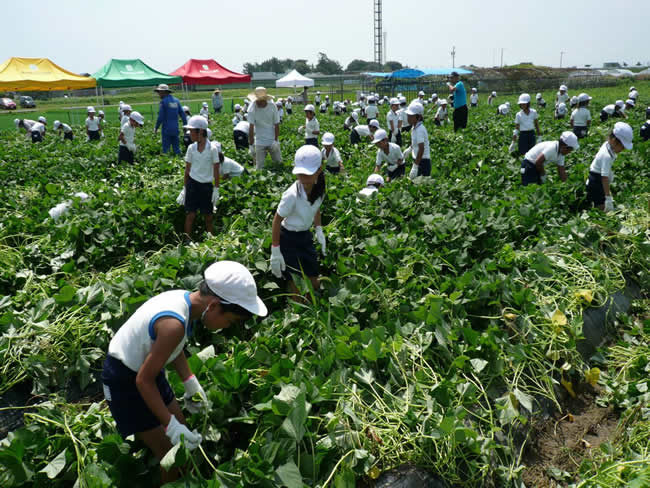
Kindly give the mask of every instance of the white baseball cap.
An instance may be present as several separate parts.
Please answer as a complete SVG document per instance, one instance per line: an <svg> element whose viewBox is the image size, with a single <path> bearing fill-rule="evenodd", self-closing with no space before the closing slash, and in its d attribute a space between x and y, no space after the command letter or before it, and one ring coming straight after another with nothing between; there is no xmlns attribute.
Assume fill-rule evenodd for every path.
<svg viewBox="0 0 650 488"><path fill-rule="evenodd" d="M207 108L208 107L208 103L207 102L203 102L202 104L202 108L203 107Z"/></svg>
<svg viewBox="0 0 650 488"><path fill-rule="evenodd" d="M374 144L375 144L387 138L388 137L386 131L382 129L378 129L374 134L374 138L372 142Z"/></svg>
<svg viewBox="0 0 650 488"><path fill-rule="evenodd" d="M207 138L210 139L211 139L212 135L212 132L210 128L208 128L207 130L206 128L207 134Z"/></svg>
<svg viewBox="0 0 650 488"><path fill-rule="evenodd" d="M633 131L630 125L624 122L618 122L614 125L613 132L614 136L621 142L626 149L630 150L633 146Z"/></svg>
<svg viewBox="0 0 650 488"><path fill-rule="evenodd" d="M358 120L359 117L359 113L355 111L354 111L351 113L351 117L356 120Z"/></svg>
<svg viewBox="0 0 650 488"><path fill-rule="evenodd" d="M399 96L400 104L405 104L406 102L406 97L404 96Z"/></svg>
<svg viewBox="0 0 650 488"><path fill-rule="evenodd" d="M235 104L234 107L235 110L241 110L241 105L239 104Z"/></svg>
<svg viewBox="0 0 650 488"><path fill-rule="evenodd" d="M432 99L437 98L438 98L438 97L437 93L432 93L431 97Z"/></svg>
<svg viewBox="0 0 650 488"><path fill-rule="evenodd" d="M390 99L390 104L393 105L399 105L399 99L395 97L394 97Z"/></svg>
<svg viewBox="0 0 650 488"><path fill-rule="evenodd" d="M417 102L412 102L408 107L406 111L407 116L408 115L422 115L424 112L424 108L422 104Z"/></svg>
<svg viewBox="0 0 650 488"><path fill-rule="evenodd" d="M471 90L472 92L476 92L477 90L478 89L473 87Z"/></svg>
<svg viewBox="0 0 650 488"><path fill-rule="evenodd" d="M257 289L255 281L249 270L241 264L233 261L222 261L211 264L204 272L204 278L209 289L222 299L222 303L227 304L231 303L239 306L256 315L263 317L267 315L268 311L262 300L257 295Z"/></svg>
<svg viewBox="0 0 650 488"><path fill-rule="evenodd" d="M631 99L627 99L625 103L632 106L635 106L636 103L634 99L630 98ZM40 118L39 119L40 121Z"/></svg>
<svg viewBox="0 0 650 488"><path fill-rule="evenodd" d="M540 99L542 98L542 94L541 93L537 93L536 95L536 99Z"/></svg>
<svg viewBox="0 0 650 488"><path fill-rule="evenodd" d="M14 118L14 123L16 127L18 127L20 123L21 119L16 118L15 120Z"/></svg>
<svg viewBox="0 0 650 488"><path fill-rule="evenodd" d="M281 100L277 100L276 102L276 106L282 107L282 102Z"/></svg>
<svg viewBox="0 0 650 488"><path fill-rule="evenodd" d="M122 107L122 111L124 112L125 111L131 111L132 109L132 107L130 105L126 104L125 103Z"/></svg>
<svg viewBox="0 0 650 488"><path fill-rule="evenodd" d="M441 101L441 105L447 105L448 103L449 102L445 99L444 99L442 100Z"/></svg>
<svg viewBox="0 0 650 488"><path fill-rule="evenodd" d="M562 102L558 104L558 108L563 110L566 109L566 104L563 102Z"/></svg>
<svg viewBox="0 0 650 488"><path fill-rule="evenodd" d="M615 102L615 106L618 106L620 108L624 107L625 104L624 103L622 100L618 100Z"/></svg>
<svg viewBox="0 0 650 488"><path fill-rule="evenodd" d="M182 105L182 110L185 112L190 112L190 108L188 106L184 105L183 107Z"/></svg>
<svg viewBox="0 0 650 488"><path fill-rule="evenodd" d="M511 105L509 101L506 101L505 104L506 106L510 107Z"/></svg>
<svg viewBox="0 0 650 488"><path fill-rule="evenodd" d="M334 134L330 133L329 131L322 135L321 142L324 145L332 145L334 142L335 138Z"/></svg>
<svg viewBox="0 0 650 488"><path fill-rule="evenodd" d="M565 131L560 135L560 140L569 147L575 150L579 148L579 144L577 136L571 131Z"/></svg>
<svg viewBox="0 0 650 488"><path fill-rule="evenodd" d="M317 90L317 94L320 94L322 92L318 91ZM364 94L360 95L363 96L363 95Z"/></svg>
<svg viewBox="0 0 650 488"><path fill-rule="evenodd" d="M380 128L380 124L379 123L376 119L372 119L368 124L369 127L374 127L378 129Z"/></svg>
<svg viewBox="0 0 650 488"><path fill-rule="evenodd" d="M559 90L562 91L566 91L568 90L567 86L563 84L564 85L560 85Z"/></svg>
<svg viewBox="0 0 650 488"><path fill-rule="evenodd" d="M47 124L47 119L43 116L39 116L38 119L38 121L44 124Z"/></svg>
<svg viewBox="0 0 650 488"><path fill-rule="evenodd" d="M204 117L199 115L197 115L190 117L186 125L183 126L184 129L208 129L208 121Z"/></svg>
<svg viewBox="0 0 650 488"><path fill-rule="evenodd" d="M87 113L95 113L95 108L92 106L88 106L87 109Z"/></svg>
<svg viewBox="0 0 650 488"><path fill-rule="evenodd" d="M329 98L329 95L326 95L325 97L326 99Z"/></svg>
<svg viewBox="0 0 650 488"><path fill-rule="evenodd" d="M144 118L140 113L136 111L132 111L130 115L129 114L129 118L133 120L141 126L144 124Z"/></svg>
<svg viewBox="0 0 650 488"><path fill-rule="evenodd" d="M105 115L103 110L99 110L98 113L98 115Z"/></svg>
<svg viewBox="0 0 650 488"><path fill-rule="evenodd" d="M587 93L580 93L578 96L578 102L583 102L588 101L592 99Z"/></svg>
<svg viewBox="0 0 650 488"><path fill-rule="evenodd" d="M317 147L310 145L302 145L296 152L294 159L294 167L292 171L293 174L299 174L312 175L316 173L321 166L322 160L321 152Z"/></svg>
<svg viewBox="0 0 650 488"><path fill-rule="evenodd" d="M498 95L497 94L496 91L492 91L491 95L494 97Z"/></svg>
<svg viewBox="0 0 650 488"><path fill-rule="evenodd" d="M629 90L630 91L636 90L635 86L631 86Z"/></svg>
<svg viewBox="0 0 650 488"><path fill-rule="evenodd" d="M572 96L570 99L570 103L573 105L578 103L579 101L578 97L576 96Z"/></svg>
<svg viewBox="0 0 650 488"><path fill-rule="evenodd" d="M53 129L55 130L59 128L61 124L59 120L55 120L53 124Z"/></svg>
<svg viewBox="0 0 650 488"><path fill-rule="evenodd" d="M418 96L425 96L425 92L421 90L420 90L418 94Z"/></svg>
<svg viewBox="0 0 650 488"><path fill-rule="evenodd" d="M313 104L308 104L304 107L304 111L308 111L315 112L315 108Z"/></svg>
<svg viewBox="0 0 650 488"><path fill-rule="evenodd" d="M374 173L370 175L369 175L366 182L366 185L374 185L378 184L383 186L385 183L384 184L384 179L381 175Z"/></svg>
<svg viewBox="0 0 650 488"><path fill-rule="evenodd" d="M531 99L530 95L526 93L524 93L520 95L518 100L518 104L530 103Z"/></svg>

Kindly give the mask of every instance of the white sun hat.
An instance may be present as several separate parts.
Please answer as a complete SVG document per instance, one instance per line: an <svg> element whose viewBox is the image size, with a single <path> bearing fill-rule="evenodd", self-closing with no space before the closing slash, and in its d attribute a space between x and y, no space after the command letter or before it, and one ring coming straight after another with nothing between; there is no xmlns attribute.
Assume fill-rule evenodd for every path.
<svg viewBox="0 0 650 488"><path fill-rule="evenodd" d="M366 184L367 186L372 185L374 185L378 184L383 186L385 183L384 184L384 179L381 175L374 173L370 175L369 175L367 179Z"/></svg>
<svg viewBox="0 0 650 488"><path fill-rule="evenodd" d="M122 110L123 112L127 111L131 111L132 109L131 105L125 104L122 106Z"/></svg>
<svg viewBox="0 0 650 488"><path fill-rule="evenodd" d="M293 174L297 174L312 175L316 173L321 166L322 160L321 152L317 147L310 145L302 145L296 152L294 159L294 167L292 171Z"/></svg>
<svg viewBox="0 0 650 488"><path fill-rule="evenodd" d="M624 122L618 122L614 125L613 132L614 136L622 143L625 148L629 150L633 148L633 131L630 125Z"/></svg>
<svg viewBox="0 0 650 488"><path fill-rule="evenodd" d="M559 88L560 91L567 91L568 89L566 85L562 84Z"/></svg>
<svg viewBox="0 0 650 488"><path fill-rule="evenodd" d="M304 107L304 111L308 111L315 112L315 108L313 104L308 104Z"/></svg>
<svg viewBox="0 0 650 488"><path fill-rule="evenodd" d="M204 117L199 115L191 116L186 125L183 126L184 129L208 129L208 121Z"/></svg>
<svg viewBox="0 0 650 488"><path fill-rule="evenodd" d="M44 124L47 124L47 119L43 116L39 116L38 119L38 121Z"/></svg>
<svg viewBox="0 0 650 488"><path fill-rule="evenodd" d="M135 121L138 125L142 126L144 123L144 118L140 113L136 111L132 111L130 115L129 114L129 118Z"/></svg>
<svg viewBox="0 0 650 488"><path fill-rule="evenodd" d="M374 127L378 129L380 128L380 124L379 123L376 119L372 119L368 124L369 127Z"/></svg>
<svg viewBox="0 0 650 488"><path fill-rule="evenodd" d="M518 99L518 104L530 103L531 99L530 95L526 93L524 93L520 95Z"/></svg>
<svg viewBox="0 0 650 488"><path fill-rule="evenodd" d="M578 102L582 102L589 101L593 98L586 93L580 93L578 96Z"/></svg>
<svg viewBox="0 0 650 488"><path fill-rule="evenodd" d="M185 112L190 112L190 108L188 106L184 105L183 107L182 105L182 110Z"/></svg>
<svg viewBox="0 0 650 488"><path fill-rule="evenodd" d="M425 92L421 90L418 92L418 96L425 96Z"/></svg>
<svg viewBox="0 0 650 488"><path fill-rule="evenodd" d="M574 132L570 131L564 131L561 135L560 140L569 147L575 150L579 148L579 144L578 139Z"/></svg>
<svg viewBox="0 0 650 488"><path fill-rule="evenodd" d="M320 142L324 145L331 145L334 143L335 139L335 135L329 132L326 132L322 137Z"/></svg>
<svg viewBox="0 0 650 488"><path fill-rule="evenodd" d="M424 112L424 108L422 104L417 102L412 102L408 107L406 111L407 116L408 115L422 115Z"/></svg>
<svg viewBox="0 0 650 488"><path fill-rule="evenodd" d="M59 120L55 120L53 124L53 129L56 130L61 126L61 122Z"/></svg>
<svg viewBox="0 0 650 488"><path fill-rule="evenodd" d="M491 95L494 97L498 96L497 95L496 91L492 91Z"/></svg>
<svg viewBox="0 0 650 488"><path fill-rule="evenodd" d="M88 106L87 109L87 113L95 113L95 108L92 106Z"/></svg>
<svg viewBox="0 0 650 488"><path fill-rule="evenodd" d="M209 289L219 297L224 304L235 304L245 309L253 314L264 317L268 312L267 308L263 302L257 295L257 287L254 278L248 269L241 264L233 261L219 261L209 266L204 273L204 278Z"/></svg>
<svg viewBox="0 0 650 488"><path fill-rule="evenodd" d="M542 98L542 94L541 93L537 93L536 95L536 99L538 99L538 100Z"/></svg>
<svg viewBox="0 0 650 488"><path fill-rule="evenodd" d="M635 100L630 98L631 99L627 99L625 103L632 106L635 106L636 103ZM40 118L39 119L40 121Z"/></svg>
<svg viewBox="0 0 650 488"><path fill-rule="evenodd" d="M378 129L374 134L374 138L372 142L374 144L375 144L387 138L388 137L386 131L382 129Z"/></svg>

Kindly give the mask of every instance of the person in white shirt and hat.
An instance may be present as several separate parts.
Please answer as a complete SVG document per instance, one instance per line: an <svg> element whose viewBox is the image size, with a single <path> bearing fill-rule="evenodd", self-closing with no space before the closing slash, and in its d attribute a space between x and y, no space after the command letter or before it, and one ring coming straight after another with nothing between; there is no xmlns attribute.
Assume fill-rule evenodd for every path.
<svg viewBox="0 0 650 488"><path fill-rule="evenodd" d="M345 170L342 161L339 150L334 145L335 135L327 131L322 137L321 142L323 147L321 151L322 159L326 170L333 174L337 174Z"/></svg>
<svg viewBox="0 0 650 488"><path fill-rule="evenodd" d="M283 107L283 103L281 99L279 99L274 103L276 103L276 107L277 109L280 122L281 124L283 121L284 111Z"/></svg>
<svg viewBox="0 0 650 488"><path fill-rule="evenodd" d="M497 95L496 91L492 91L490 95L488 97L488 105L492 105L492 104L494 100L497 96Z"/></svg>
<svg viewBox="0 0 650 488"><path fill-rule="evenodd" d="M36 121L30 126L29 133L31 136L32 143L42 142L46 129L44 124L40 121Z"/></svg>
<svg viewBox="0 0 650 488"><path fill-rule="evenodd" d="M209 122L210 113L209 110L209 106L207 102L202 102L202 105L198 115L202 116Z"/></svg>
<svg viewBox="0 0 650 488"><path fill-rule="evenodd" d="M579 97L574 95L574 96L571 97L569 101L569 108L572 110L576 108L577 108L579 102L578 98Z"/></svg>
<svg viewBox="0 0 650 488"><path fill-rule="evenodd" d="M249 95L251 102L248 113L249 131L249 144L253 146L254 150L256 165L256 169L260 170L263 169L267 152L275 163L282 163L282 158L279 140L279 127L280 123L278 111L265 87L257 87L253 93Z"/></svg>
<svg viewBox="0 0 650 488"><path fill-rule="evenodd" d="M635 87L633 86L631 86L629 91L628 98L637 101L639 94L639 93Z"/></svg>
<svg viewBox="0 0 650 488"><path fill-rule="evenodd" d="M288 96L285 105L285 107L287 115L292 115L292 108L293 98L292 96Z"/></svg>
<svg viewBox="0 0 650 488"><path fill-rule="evenodd" d="M566 115L568 111L566 104L564 102L560 102L555 108L555 112L554 113L555 119L559 120L564 118Z"/></svg>
<svg viewBox="0 0 650 488"><path fill-rule="evenodd" d="M97 114L93 106L87 107L87 112L88 116L85 122L87 137L89 141L100 140L102 128L101 127L100 121L95 115Z"/></svg>
<svg viewBox="0 0 650 488"><path fill-rule="evenodd" d="M305 125L300 126L298 130L299 132L304 134L305 141L304 145L312 145L318 147L318 136L320 133L320 126L315 114L315 107L311 104L307 104L304 108L306 118Z"/></svg>
<svg viewBox="0 0 650 488"><path fill-rule="evenodd" d="M47 121L46 117L42 116L39 116L38 118L38 122L43 125L42 133L43 137L46 133L47 127Z"/></svg>
<svg viewBox="0 0 650 488"><path fill-rule="evenodd" d="M401 129L402 125L402 118L399 109L399 99L395 97L390 99L390 108L386 116L389 139L391 143L395 143L400 147L402 143Z"/></svg>
<svg viewBox="0 0 650 488"><path fill-rule="evenodd" d="M53 126L53 130L55 131L59 131L63 133L63 140L71 140L71 142L74 138L73 131L69 125L64 123L62 123L58 120L55 120Z"/></svg>
<svg viewBox="0 0 650 488"><path fill-rule="evenodd" d="M521 156L525 155L531 148L535 146L536 142L541 142L541 133L537 111L531 108L531 98L529 94L525 93L519 96L518 102L520 109L515 118L515 128L513 132L513 142L518 141L518 151ZM535 132L538 136L536 141Z"/></svg>
<svg viewBox="0 0 650 488"><path fill-rule="evenodd" d="M374 173L368 176L366 181L366 185L363 189L359 191L357 201L367 200L377 195L379 189L385 185L384 178L379 174Z"/></svg>
<svg viewBox="0 0 650 488"><path fill-rule="evenodd" d="M545 165L552 163L556 164L559 177L563 182L567 180L567 174L565 168L564 157L573 151L579 148L578 139L574 133L570 131L564 131L558 141L545 141L537 144L524 155L521 165L521 177L522 185L526 186L530 184L541 184L545 182L547 177L545 169Z"/></svg>
<svg viewBox="0 0 650 488"><path fill-rule="evenodd" d="M388 135L385 130L379 129L374 134L373 143L378 147L376 157L374 172L379 174L383 166L386 165L387 175L386 181L391 181L405 175L405 167L406 167L403 154L400 147L396 144L389 141Z"/></svg>
<svg viewBox="0 0 650 488"><path fill-rule="evenodd" d="M447 100L443 99L437 109L435 114L434 123L435 125L440 126L448 122L448 115Z"/></svg>
<svg viewBox="0 0 650 488"><path fill-rule="evenodd" d="M546 108L546 102L543 97L541 92L536 94L536 99L538 107L545 108Z"/></svg>
<svg viewBox="0 0 650 488"><path fill-rule="evenodd" d="M19 119L17 118L13 120L17 130L20 130L21 128L25 130L26 135L31 135L31 130L36 121L29 119Z"/></svg>
<svg viewBox="0 0 650 488"><path fill-rule="evenodd" d="M367 119L367 123L374 119L376 119L379 113L379 110L376 104L375 96L369 96L368 99L368 105L365 109L365 115Z"/></svg>
<svg viewBox="0 0 650 488"><path fill-rule="evenodd" d="M355 111L353 111L345 120L343 125L345 130L350 130L355 127L358 123L359 113Z"/></svg>
<svg viewBox="0 0 650 488"><path fill-rule="evenodd" d="M587 108L592 97L585 93L581 93L578 97L578 108L574 109L570 118L570 122L574 132L579 139L586 137L592 120L589 109Z"/></svg>
<svg viewBox="0 0 650 488"><path fill-rule="evenodd" d="M128 318L111 339L101 375L104 396L119 433L124 438L134 435L137 440L144 443L160 461L173 446L182 442L191 451L197 448L203 440L201 434L188 428L184 414L166 377L165 366L170 365L181 380L184 390L184 408L190 415L205 412L211 407L204 389L192 371L184 351L187 340L199 330L218 331L241 323L255 316L265 317L269 311L257 294L257 287L251 272L235 261L218 261L206 268L197 291L179 289L162 292L146 301ZM179 469L175 468L168 471L161 467L161 483L171 482L179 477ZM203 376L209 381L209 375Z"/></svg>
<svg viewBox="0 0 650 488"><path fill-rule="evenodd" d="M132 107L128 104L124 104L122 107L122 114L123 114L120 122L120 126L121 128L124 124L129 122L129 118L132 111Z"/></svg>
<svg viewBox="0 0 650 488"><path fill-rule="evenodd" d="M188 240L190 239L195 218L199 209L204 216L206 231L213 235L213 210L219 199L220 167L219 151L211 144L208 138L208 122L203 116L199 115L190 118L184 129L189 129L193 144L187 149L185 160L184 187L178 200L184 203L186 215L184 230Z"/></svg>
<svg viewBox="0 0 650 488"><path fill-rule="evenodd" d="M182 109L188 119L192 116L191 110L190 110L189 106L183 104Z"/></svg>
<svg viewBox="0 0 650 488"><path fill-rule="evenodd" d="M350 130L350 143L355 145L362 141L362 138L366 138L372 141L374 132L380 128L379 122L375 119L372 119L368 125L357 125Z"/></svg>
<svg viewBox="0 0 650 488"><path fill-rule="evenodd" d="M636 101L633 99L627 99L625 103L624 111L625 109L626 113L627 111L631 111L635 108L636 104Z"/></svg>
<svg viewBox="0 0 650 488"><path fill-rule="evenodd" d="M245 117L240 104L235 104L233 108L234 112L233 118L231 120L233 127L237 125L240 122L245 119ZM247 145L248 147L248 142Z"/></svg>
<svg viewBox="0 0 650 488"><path fill-rule="evenodd" d="M479 96L477 90L474 86L471 90L470 101L470 106L473 107L478 107L479 100Z"/></svg>
<svg viewBox="0 0 650 488"><path fill-rule="evenodd" d="M559 103L564 103L566 104L570 99L570 97L568 93L568 89L566 85L562 84L559 88L559 90L556 95L556 99L555 103L556 107Z"/></svg>
<svg viewBox="0 0 650 488"><path fill-rule="evenodd" d="M625 104L622 100L618 100L613 104L608 104L601 110L600 117L601 122L607 121L609 117L627 118L624 109Z"/></svg>
<svg viewBox="0 0 650 488"><path fill-rule="evenodd" d="M292 274L304 275L309 279L314 290L318 290L320 286L318 257L310 229L314 225L316 238L321 247L322 254L326 255L326 240L321 224L321 207L325 194L325 176L322 170L322 156L317 147L306 145L299 148L295 155L293 173L298 179L283 194L274 217L272 227L272 242L270 263L271 271L275 277L289 280L289 291L298 301L300 295L294 282Z"/></svg>
<svg viewBox="0 0 650 488"><path fill-rule="evenodd" d="M506 103L500 104L497 108L497 115L505 116L509 114L510 112L510 108L511 106L509 101L504 102Z"/></svg>
<svg viewBox="0 0 650 488"><path fill-rule="evenodd" d="M132 164L134 163L134 157L137 149L134 141L135 133L135 129L144 125L144 118L138 111L130 111L130 113L128 121L122 125L118 139L119 143L118 164L123 161Z"/></svg>
<svg viewBox="0 0 650 488"><path fill-rule="evenodd" d="M320 105L321 101L321 92L319 91L317 91L315 96L314 99L314 105Z"/></svg>
<svg viewBox="0 0 650 488"><path fill-rule="evenodd" d="M431 172L431 166L430 151L428 133L424 125L424 109L423 105L417 102L412 102L407 109L406 113L409 119L409 123L413 128L411 134L411 143L412 153L414 157L414 163L409 175L410 179L420 176L430 176Z"/></svg>
<svg viewBox="0 0 650 488"><path fill-rule="evenodd" d="M342 102L338 101L334 101L333 106L333 111L335 116L340 116L342 109Z"/></svg>
<svg viewBox="0 0 650 488"><path fill-rule="evenodd" d="M633 148L633 130L627 123L621 122L617 122L609 135L607 140L601 147L590 166L589 173L589 177L587 181L587 199L595 207L605 211L614 211L614 203L610 186L613 181L613 176L612 166L619 153L625 149L630 150Z"/></svg>
<svg viewBox="0 0 650 488"><path fill-rule="evenodd" d="M248 151L250 147L249 144L249 137L250 125L248 121L242 119L234 126L233 131L233 137L236 149L239 150L244 150Z"/></svg>

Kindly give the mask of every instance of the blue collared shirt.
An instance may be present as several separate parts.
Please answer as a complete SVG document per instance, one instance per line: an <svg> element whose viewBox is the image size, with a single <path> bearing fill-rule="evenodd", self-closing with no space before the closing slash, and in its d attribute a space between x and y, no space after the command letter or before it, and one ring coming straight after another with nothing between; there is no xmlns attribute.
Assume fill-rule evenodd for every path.
<svg viewBox="0 0 650 488"><path fill-rule="evenodd" d="M178 118L180 116L184 125L187 123L187 119L180 102L178 99L170 94L161 99L155 128L158 129L162 124L162 133L168 135L179 135Z"/></svg>

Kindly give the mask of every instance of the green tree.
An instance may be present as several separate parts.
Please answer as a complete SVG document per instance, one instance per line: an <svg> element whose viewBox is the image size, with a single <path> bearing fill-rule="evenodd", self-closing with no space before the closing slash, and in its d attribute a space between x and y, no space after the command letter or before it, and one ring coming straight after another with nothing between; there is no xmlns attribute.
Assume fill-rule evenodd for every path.
<svg viewBox="0 0 650 488"><path fill-rule="evenodd" d="M389 61L385 62L384 67L387 71L395 71L403 69L404 67L400 62L394 61Z"/></svg>
<svg viewBox="0 0 650 488"><path fill-rule="evenodd" d="M302 74L304 74L312 71L312 66L308 63L306 59L298 59L293 62L293 69L295 69Z"/></svg>
<svg viewBox="0 0 650 488"><path fill-rule="evenodd" d="M319 52L318 55L318 61L315 67L316 71L325 74L339 74L343 72L342 66L338 61L330 59L325 53Z"/></svg>

